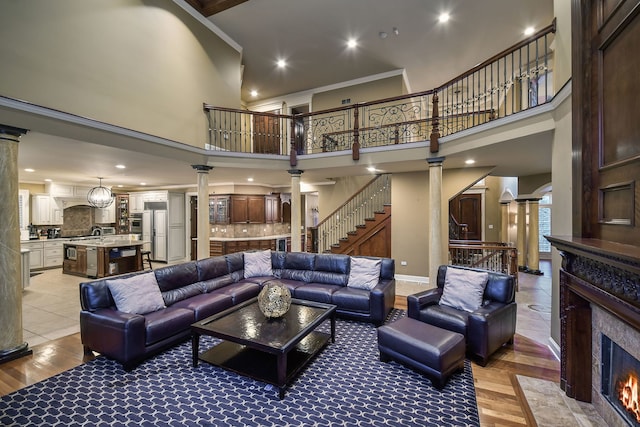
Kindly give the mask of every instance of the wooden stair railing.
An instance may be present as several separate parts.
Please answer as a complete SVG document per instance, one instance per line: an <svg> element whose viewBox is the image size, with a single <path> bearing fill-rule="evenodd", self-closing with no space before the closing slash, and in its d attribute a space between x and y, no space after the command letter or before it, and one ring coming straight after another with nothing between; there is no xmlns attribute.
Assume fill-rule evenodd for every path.
<svg viewBox="0 0 640 427"><path fill-rule="evenodd" d="M517 285L518 278L517 255L517 248L510 243L498 242L489 242L470 240L450 240L449 247L450 264L483 269L508 274L514 277Z"/></svg>
<svg viewBox="0 0 640 427"><path fill-rule="evenodd" d="M348 238L348 234L355 231L369 219L375 218L377 212L385 212L385 206L390 205L391 195L391 180L389 174L382 174L377 176L316 226L310 228L312 242L311 247L313 252L320 253L330 252L333 245L339 244L342 239Z"/></svg>

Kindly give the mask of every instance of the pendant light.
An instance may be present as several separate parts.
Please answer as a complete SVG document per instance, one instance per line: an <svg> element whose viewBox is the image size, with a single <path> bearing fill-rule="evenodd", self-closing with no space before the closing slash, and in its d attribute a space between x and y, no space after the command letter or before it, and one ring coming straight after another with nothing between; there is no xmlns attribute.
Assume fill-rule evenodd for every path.
<svg viewBox="0 0 640 427"><path fill-rule="evenodd" d="M114 196L109 188L102 186L101 182L102 178L99 176L99 186L93 188L88 192L87 199L88 204L93 207L98 208L105 208L111 205L114 201Z"/></svg>

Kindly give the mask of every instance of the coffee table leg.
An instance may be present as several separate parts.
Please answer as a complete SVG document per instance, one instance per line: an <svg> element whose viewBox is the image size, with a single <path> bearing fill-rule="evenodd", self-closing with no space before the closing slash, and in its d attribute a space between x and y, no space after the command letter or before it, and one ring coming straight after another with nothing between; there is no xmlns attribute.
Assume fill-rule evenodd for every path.
<svg viewBox="0 0 640 427"><path fill-rule="evenodd" d="M277 372L279 391L279 399L281 400L284 398L286 385L287 359L287 353L282 353L277 355Z"/></svg>
<svg viewBox="0 0 640 427"><path fill-rule="evenodd" d="M192 333L192 357L193 367L197 367L198 363L199 343L199 341L200 335L196 333Z"/></svg>
<svg viewBox="0 0 640 427"><path fill-rule="evenodd" d="M330 318L331 328L331 339L334 344L335 342L335 332L336 320L335 311Z"/></svg>

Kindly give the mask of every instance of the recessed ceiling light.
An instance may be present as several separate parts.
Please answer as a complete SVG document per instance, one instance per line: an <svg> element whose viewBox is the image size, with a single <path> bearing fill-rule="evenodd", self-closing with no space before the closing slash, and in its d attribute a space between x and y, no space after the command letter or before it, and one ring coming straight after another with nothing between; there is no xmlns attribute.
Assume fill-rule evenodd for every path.
<svg viewBox="0 0 640 427"><path fill-rule="evenodd" d="M354 39L349 39L347 43L347 47L351 49L355 48L357 45L357 41Z"/></svg>
<svg viewBox="0 0 640 427"><path fill-rule="evenodd" d="M450 16L447 12L440 14L439 19L438 17L439 22L444 23L449 21L450 17Z"/></svg>
<svg viewBox="0 0 640 427"><path fill-rule="evenodd" d="M43 180L46 182L52 182L52 179L47 178Z"/></svg>
<svg viewBox="0 0 640 427"><path fill-rule="evenodd" d="M257 90L252 90L251 89L250 94L252 97L256 97L258 94Z"/></svg>
<svg viewBox="0 0 640 427"><path fill-rule="evenodd" d="M535 30L534 27L530 27L532 26L528 27L524 30L524 35L528 36L533 34Z"/></svg>
<svg viewBox="0 0 640 427"><path fill-rule="evenodd" d="M124 185L120 184L116 186L119 188L122 188L123 186Z"/></svg>
<svg viewBox="0 0 640 427"><path fill-rule="evenodd" d="M146 182L141 182L140 185L145 186L146 184Z"/></svg>
<svg viewBox="0 0 640 427"><path fill-rule="evenodd" d="M35 172L35 170L31 168L25 168L24 171L27 172L32 173L30 172Z"/></svg>
<svg viewBox="0 0 640 427"><path fill-rule="evenodd" d="M470 165L475 163L475 160L471 159L469 159L465 161L465 164Z"/></svg>
<svg viewBox="0 0 640 427"><path fill-rule="evenodd" d="M375 172L376 170L377 169L373 166L369 166L368 168L367 166L367 170L370 172Z"/></svg>
<svg viewBox="0 0 640 427"><path fill-rule="evenodd" d="M285 60L283 59L281 59L277 61L277 66L280 68L285 68L286 66L287 65Z"/></svg>
<svg viewBox="0 0 640 427"><path fill-rule="evenodd" d="M252 182L255 180L252 178L248 178L247 181Z"/></svg>
<svg viewBox="0 0 640 427"><path fill-rule="evenodd" d="M126 166L122 164L119 164L114 166L117 168L120 169L125 169L126 167Z"/></svg>
<svg viewBox="0 0 640 427"><path fill-rule="evenodd" d="M379 36L381 39L385 39L389 36L388 35L386 32L382 31L380 33L379 31Z"/></svg>

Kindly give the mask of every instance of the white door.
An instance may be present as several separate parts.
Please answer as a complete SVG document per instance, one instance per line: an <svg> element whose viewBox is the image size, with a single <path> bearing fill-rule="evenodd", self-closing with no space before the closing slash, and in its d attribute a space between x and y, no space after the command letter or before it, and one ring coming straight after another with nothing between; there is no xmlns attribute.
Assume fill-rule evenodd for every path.
<svg viewBox="0 0 640 427"><path fill-rule="evenodd" d="M166 262L168 258L167 255L167 210L158 210L154 212L154 234L155 232L153 255L152 259Z"/></svg>
<svg viewBox="0 0 640 427"><path fill-rule="evenodd" d="M142 211L142 240L146 242L143 246L142 250L149 251L153 251L151 244L152 240L152 222L151 211ZM153 259L153 252L151 259Z"/></svg>

